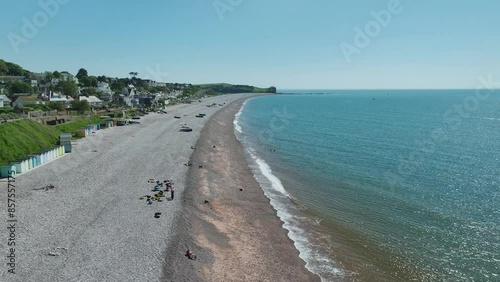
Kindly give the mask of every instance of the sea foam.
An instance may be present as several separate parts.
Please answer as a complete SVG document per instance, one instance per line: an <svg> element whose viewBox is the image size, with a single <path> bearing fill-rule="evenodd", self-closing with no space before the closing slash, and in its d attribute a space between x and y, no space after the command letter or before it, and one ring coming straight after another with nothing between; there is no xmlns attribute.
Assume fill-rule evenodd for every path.
<svg viewBox="0 0 500 282"><path fill-rule="evenodd" d="M278 216L283 223L283 227L288 231L288 236L294 243L295 248L299 251L300 258L305 261L307 270L320 276L322 281L329 281L333 278L343 278L345 273L340 267L336 267L336 263L329 258L328 256L321 254L320 247L314 244L308 236L308 233L301 227L307 220L307 224L318 224L318 222L300 214L300 209L291 202L292 197L286 190L281 181L273 172L270 166L263 159L258 156L256 152L249 143L245 141L244 133L239 123L246 104L247 100L236 115L233 123L235 128L237 138L243 145L245 149L249 166L261 188L273 207L276 211Z"/></svg>

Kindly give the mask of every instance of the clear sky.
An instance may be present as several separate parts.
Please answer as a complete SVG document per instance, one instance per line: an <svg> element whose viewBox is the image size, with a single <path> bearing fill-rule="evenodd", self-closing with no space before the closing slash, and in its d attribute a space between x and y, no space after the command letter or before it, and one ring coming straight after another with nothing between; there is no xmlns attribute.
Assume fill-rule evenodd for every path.
<svg viewBox="0 0 500 282"><path fill-rule="evenodd" d="M438 1L400 0L398 5L390 2L398 0L190 0L45 0L37 1L2 1L2 16L0 20L0 58L17 63L31 71L66 70L74 74L83 66L90 74L126 77L130 71L137 71L142 78L154 78L168 82L182 82L199 83L222 82L269 86L274 85L280 89L451 88L474 88L478 82L478 77L491 75L500 82L500 0L442 0ZM357 26L364 34L369 26L369 42L355 39ZM52 3L52 9L44 9L40 3ZM377 22L373 13L385 10ZM35 33L25 26L35 25ZM346 49L352 53L346 60Z"/></svg>

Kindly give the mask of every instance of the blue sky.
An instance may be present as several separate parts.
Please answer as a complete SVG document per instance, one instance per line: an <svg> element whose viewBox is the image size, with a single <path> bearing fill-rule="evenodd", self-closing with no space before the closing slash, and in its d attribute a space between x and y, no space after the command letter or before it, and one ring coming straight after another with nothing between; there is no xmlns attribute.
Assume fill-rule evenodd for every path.
<svg viewBox="0 0 500 282"><path fill-rule="evenodd" d="M428 1L418 0L361 0L357 1L321 0L153 0L133 1L61 0L19 1L3 1L0 23L0 58L15 62L32 71L65 70L75 74L80 67L86 68L90 74L124 77L131 71L137 71L142 78L156 78L168 82L187 82L194 83L225 82L269 86L274 85L281 89L340 89L475 88L479 77L491 75L500 82L500 1L488 0L467 1L455 0ZM373 28L367 46L355 44L356 26L366 34L365 28L371 24ZM51 15L47 14L40 3L57 3L57 11ZM371 13L383 11L390 15L390 20L377 22ZM341 48L342 44L357 48L348 61ZM23 32L24 18L38 29L32 34ZM399 2L397 13L387 7L395 4L391 1ZM218 13L213 4L221 9Z"/></svg>

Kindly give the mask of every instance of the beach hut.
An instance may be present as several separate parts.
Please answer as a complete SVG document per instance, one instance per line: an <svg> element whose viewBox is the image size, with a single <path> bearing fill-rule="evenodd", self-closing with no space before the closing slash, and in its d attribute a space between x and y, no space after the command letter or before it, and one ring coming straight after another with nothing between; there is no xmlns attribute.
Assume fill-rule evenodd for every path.
<svg viewBox="0 0 500 282"><path fill-rule="evenodd" d="M12 163L12 167L13 165L16 169L16 172L19 173L23 173L29 170L27 168L27 163L26 159L20 159L13 162Z"/></svg>
<svg viewBox="0 0 500 282"><path fill-rule="evenodd" d="M71 140L72 136L70 133L61 133L60 138L60 145L64 147L64 153L70 153L72 150Z"/></svg>
<svg viewBox="0 0 500 282"><path fill-rule="evenodd" d="M80 128L82 129L78 129L77 132L77 136L80 137L86 137L90 134L88 134L88 130L85 128Z"/></svg>
<svg viewBox="0 0 500 282"><path fill-rule="evenodd" d="M34 155L30 155L32 163L32 167L35 168L39 166L40 164L40 155L36 154Z"/></svg>
<svg viewBox="0 0 500 282"><path fill-rule="evenodd" d="M21 159L22 163L21 162L22 166L22 173L26 172L30 170L29 165L30 159L27 157L25 157Z"/></svg>
<svg viewBox="0 0 500 282"><path fill-rule="evenodd" d="M3 178L7 178L9 177L9 172L15 172L10 176L14 176L14 178L17 171L16 167L10 164L9 165L1 166L0 169L0 177Z"/></svg>
<svg viewBox="0 0 500 282"><path fill-rule="evenodd" d="M35 155L30 155L32 164L32 168L36 168L38 166L37 161L37 156Z"/></svg>
<svg viewBox="0 0 500 282"><path fill-rule="evenodd" d="M56 159L61 157L62 156L61 151L61 146L58 146L53 148L55 156Z"/></svg>
<svg viewBox="0 0 500 282"><path fill-rule="evenodd" d="M46 155L45 152L41 152L40 154L41 158L41 165L45 164L47 161Z"/></svg>
<svg viewBox="0 0 500 282"><path fill-rule="evenodd" d="M107 120L105 121L100 123L100 129L104 129L113 127L113 121L111 120Z"/></svg>
<svg viewBox="0 0 500 282"><path fill-rule="evenodd" d="M91 135L95 130L94 131L94 126L92 125L88 125L87 127L86 125L87 135L87 136Z"/></svg>
<svg viewBox="0 0 500 282"><path fill-rule="evenodd" d="M34 168L33 163L33 158L30 156L28 156L27 159L28 166L28 170L32 170Z"/></svg>
<svg viewBox="0 0 500 282"><path fill-rule="evenodd" d="M55 158L55 154L54 149L50 149L49 151L48 149L49 159L51 161L53 161Z"/></svg>

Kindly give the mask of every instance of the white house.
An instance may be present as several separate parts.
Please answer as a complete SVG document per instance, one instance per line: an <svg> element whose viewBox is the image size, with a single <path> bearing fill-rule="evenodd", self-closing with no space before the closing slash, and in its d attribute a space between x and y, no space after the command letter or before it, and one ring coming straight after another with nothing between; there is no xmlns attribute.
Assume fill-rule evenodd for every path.
<svg viewBox="0 0 500 282"><path fill-rule="evenodd" d="M67 107L69 107L70 103L74 100L71 96L54 93L51 92L50 94L49 101L52 102L57 102L62 103Z"/></svg>
<svg viewBox="0 0 500 282"><path fill-rule="evenodd" d="M80 96L79 99L81 101L85 100L89 102L89 104L93 107L102 107L103 103L104 102L95 96L90 96L88 97L84 96Z"/></svg>
<svg viewBox="0 0 500 282"><path fill-rule="evenodd" d="M73 75L65 71L63 72L61 72L60 75L61 80L66 81L74 82L74 83L78 84L78 79Z"/></svg>
<svg viewBox="0 0 500 282"><path fill-rule="evenodd" d="M1 100L0 105L1 103L0 107L9 106L11 106L12 101L5 95L0 95L0 102Z"/></svg>
<svg viewBox="0 0 500 282"><path fill-rule="evenodd" d="M109 86L110 85L106 82L98 82L97 88L103 93L101 96L102 100L106 102L111 102L113 99L113 92Z"/></svg>

